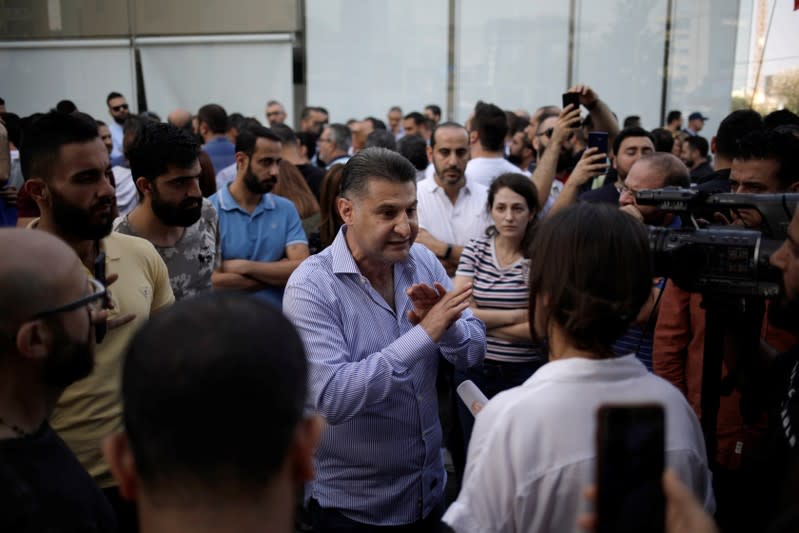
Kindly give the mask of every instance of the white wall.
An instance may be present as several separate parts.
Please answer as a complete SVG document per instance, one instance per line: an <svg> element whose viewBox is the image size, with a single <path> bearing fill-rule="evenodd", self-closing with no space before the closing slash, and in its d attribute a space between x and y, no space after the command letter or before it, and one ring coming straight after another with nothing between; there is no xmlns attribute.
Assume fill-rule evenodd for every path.
<svg viewBox="0 0 799 533"><path fill-rule="evenodd" d="M24 117L36 112L45 112L54 107L59 100L66 99L72 100L80 110L106 122L112 120L107 111L106 98L109 92L114 91L124 94L132 109L136 110L136 99L132 68L133 62L128 40L119 39L115 40L94 40L0 42L0 97L5 98L7 110Z"/></svg>
<svg viewBox="0 0 799 533"><path fill-rule="evenodd" d="M265 124L265 103L273 98L280 101L289 112L293 109L292 44L289 35L252 35L248 36L221 36L190 38L141 38L136 41L140 51L149 110L157 112L165 121L168 113L177 108L184 108L195 114L202 105L213 103L223 106L229 114L237 111L245 116L253 116Z"/></svg>
<svg viewBox="0 0 799 533"><path fill-rule="evenodd" d="M324 106L331 112L330 122L345 122L351 118L360 119L372 115L385 121L389 106L400 105L405 113L415 110L422 111L425 105L435 104L445 108L447 75L447 0L306 0L307 105Z"/></svg>
<svg viewBox="0 0 799 533"><path fill-rule="evenodd" d="M478 99L493 103L504 109L524 108L531 110L543 105L552 104L561 105L561 94L567 89L569 1L548 2L524 0L462 0L457 3L456 93L455 118L462 122L469 117Z"/></svg>
<svg viewBox="0 0 799 533"><path fill-rule="evenodd" d="M575 42L574 83L584 83L591 86L618 116L620 123L629 115L640 115L643 128L652 129L660 126L660 114L665 37L666 0L605 0L600 2L592 1L581 1L577 3Z"/></svg>

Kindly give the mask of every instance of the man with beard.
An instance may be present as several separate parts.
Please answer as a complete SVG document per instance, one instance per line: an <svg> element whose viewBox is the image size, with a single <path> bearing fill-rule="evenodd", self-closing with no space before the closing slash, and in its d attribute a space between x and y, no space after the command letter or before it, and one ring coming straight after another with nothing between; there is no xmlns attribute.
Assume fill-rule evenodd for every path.
<svg viewBox="0 0 799 533"><path fill-rule="evenodd" d="M280 138L273 131L261 126L254 126L242 131L237 138L236 147L237 176L232 183L209 198L218 213L222 260L220 268L213 274L212 281L215 288L235 289L249 291L277 306L282 305L283 291L290 275L309 254L308 244L297 210L291 202L270 192L276 183L282 154Z"/></svg>
<svg viewBox="0 0 799 533"><path fill-rule="evenodd" d="M109 113L113 120L109 125L111 131L113 144L113 149L110 156L112 165L118 164L124 160L124 149L123 145L124 135L123 126L129 115L129 106L124 96L117 92L111 92L107 97L107 104Z"/></svg>
<svg viewBox="0 0 799 533"><path fill-rule="evenodd" d="M103 494L63 441L52 429L47 420L64 388L88 375L93 369L94 345L91 311L100 311L105 293L104 287L88 278L75 252L65 242L43 232L23 229L1 229L0 234L0 249L8 251L0 262L0 497L3 511L0 515L0 530L23 532L46 531L117 531L113 511Z"/></svg>
<svg viewBox="0 0 799 533"><path fill-rule="evenodd" d="M730 392L719 397L716 455L710 458L714 476L714 485L718 506L716 518L723 531L761 531L752 521L759 517L750 510L764 505L767 500L762 489L763 477L762 458L767 447L763 412L744 418L741 412L742 397L737 382ZM653 343L653 364L655 373L668 380L683 392L697 414L701 414L702 380L706 324L706 312L702 305L702 295L685 293L670 281L666 285L660 305ZM732 161L729 180L731 192L757 194L792 192L799 190L799 141L791 135L764 130L755 130L739 138ZM798 342L793 327L785 329L763 324L760 338L778 350L786 350ZM755 209L740 209L733 216L734 224L759 230L763 219ZM727 365L736 358L730 353L734 340L725 344L724 363L721 370L722 378L736 371Z"/></svg>
<svg viewBox="0 0 799 533"><path fill-rule="evenodd" d="M476 183L488 188L496 177L505 173L521 173L529 176L529 172L520 169L505 159L504 155L504 143L508 128L507 118L504 111L495 105L481 101L479 101L474 108L469 134L470 156L465 172L468 182Z"/></svg>
<svg viewBox="0 0 799 533"><path fill-rule="evenodd" d="M536 158L536 153L531 140L529 139L524 131L521 130L514 133L511 139L507 160L521 169L528 172Z"/></svg>
<svg viewBox="0 0 799 533"><path fill-rule="evenodd" d="M212 274L218 268L221 257L218 235L218 218L212 204L202 196L199 184L200 164L198 159L200 148L189 133L170 124L150 123L144 125L139 137L128 152L128 157L139 195L139 204L131 213L115 221L114 231L145 238L155 246L168 268L171 287L177 300L210 290Z"/></svg>
<svg viewBox="0 0 799 533"><path fill-rule="evenodd" d="M608 154L601 154L589 148L585 151L578 165L583 171L578 173L575 166L574 176L570 176L556 202L555 209L559 209L573 203L578 199L581 201L607 203L618 205L621 191L625 180L633 164L640 159L655 152L654 140L651 134L642 128L633 127L624 129L616 136L612 146L612 167L605 176L604 183L601 187L581 193L583 186L592 178L601 173L601 169L605 167L605 159Z"/></svg>
<svg viewBox="0 0 799 533"><path fill-rule="evenodd" d="M30 225L57 236L74 249L88 273L111 280L118 279L106 303L109 308L107 332L96 350L95 368L90 376L67 387L57 404L51 419L52 426L66 442L115 507L122 532L135 530L135 510L123 502L100 449L101 439L122 428L119 388L121 355L131 335L151 314L174 300L165 263L147 240L111 232L113 220L114 191L106 174L109 154L98 136L96 124L76 116L49 112L35 121L26 132L20 151L22 170L26 179L25 187L38 206L41 216Z"/></svg>
<svg viewBox="0 0 799 533"><path fill-rule="evenodd" d="M681 159L690 170L690 174L692 182L700 183L708 176L713 173L714 169L709 160L709 142L703 137L697 135L688 137L682 142L681 155Z"/></svg>
<svg viewBox="0 0 799 533"><path fill-rule="evenodd" d="M434 178L419 181L417 190L419 231L417 242L424 245L434 253L450 275L454 275L464 246L472 239L483 236L490 223L487 212L487 188L474 182L466 182L465 171L469 157L469 138L466 130L460 123L446 122L435 128L427 152L428 158L435 168Z"/></svg>

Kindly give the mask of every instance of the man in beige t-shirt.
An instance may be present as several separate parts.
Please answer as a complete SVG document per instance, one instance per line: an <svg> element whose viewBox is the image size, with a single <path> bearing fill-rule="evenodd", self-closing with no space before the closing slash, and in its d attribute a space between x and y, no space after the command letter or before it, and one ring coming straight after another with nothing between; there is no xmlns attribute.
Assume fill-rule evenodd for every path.
<svg viewBox="0 0 799 533"><path fill-rule="evenodd" d="M51 423L105 493L116 512L121 531L135 531L135 510L121 500L108 466L102 458L101 443L103 438L122 429L122 414L119 390L122 352L133 333L152 313L174 301L166 266L152 244L142 239L111 232L114 213L114 190L107 177L108 155L94 124L78 116L50 113L32 123L21 152L21 162L27 191L39 207L42 216L30 225L58 236L73 248L90 274L96 274L98 265L104 265L108 282L111 286L106 335L97 346L94 370L90 376L69 386L58 401Z"/></svg>

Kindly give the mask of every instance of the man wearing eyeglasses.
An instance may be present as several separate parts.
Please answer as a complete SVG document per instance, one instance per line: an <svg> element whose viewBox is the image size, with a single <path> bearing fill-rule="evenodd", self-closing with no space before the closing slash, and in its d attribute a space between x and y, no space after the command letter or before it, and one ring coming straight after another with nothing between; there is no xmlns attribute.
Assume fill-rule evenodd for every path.
<svg viewBox="0 0 799 533"><path fill-rule="evenodd" d="M129 107L124 96L117 92L111 92L107 97L107 105L111 116L113 120L109 125L111 131L113 144L113 149L111 153L111 159L113 164L124 159L123 144L124 133L123 126L129 115Z"/></svg>
<svg viewBox="0 0 799 533"><path fill-rule="evenodd" d="M93 369L95 347L93 321L101 310L106 291L103 285L88 277L74 250L61 240L44 232L17 228L0 230L0 249L14 252L5 254L0 262L0 499L0 531L116 531L116 522L113 511L104 495L60 437L53 431L48 422L56 401L67 386L90 375Z"/></svg>
<svg viewBox="0 0 799 533"><path fill-rule="evenodd" d="M151 243L143 239L111 232L114 215L115 193L107 176L108 154L97 133L96 125L78 116L49 113L36 120L29 128L21 147L21 164L27 191L39 207L41 217L33 221L32 226L58 236L73 248L89 273L99 280L118 278L107 301L109 312L106 336L99 330L97 337L102 340L96 351L95 368L90 376L68 387L57 404L50 422L106 494L116 511L121 531L133 531L135 527L135 510L123 503L100 449L102 439L121 428L122 424L119 390L121 355L131 335L154 312L174 301L166 266Z"/></svg>

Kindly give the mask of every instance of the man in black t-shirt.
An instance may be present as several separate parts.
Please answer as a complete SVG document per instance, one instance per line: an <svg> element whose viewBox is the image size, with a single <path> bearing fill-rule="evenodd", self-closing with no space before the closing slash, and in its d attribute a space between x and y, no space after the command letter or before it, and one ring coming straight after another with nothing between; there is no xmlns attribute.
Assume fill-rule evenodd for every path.
<svg viewBox="0 0 799 533"><path fill-rule="evenodd" d="M50 427L47 420L57 399L68 385L89 375L94 365L94 322L100 320L106 292L102 285L90 279L77 255L66 243L46 232L22 229L2 229L0 233L0 250L4 250L0 268L0 510L0 532L116 531L116 522L111 507L100 490L63 441Z"/></svg>

